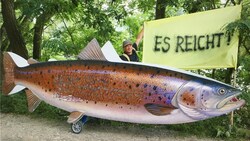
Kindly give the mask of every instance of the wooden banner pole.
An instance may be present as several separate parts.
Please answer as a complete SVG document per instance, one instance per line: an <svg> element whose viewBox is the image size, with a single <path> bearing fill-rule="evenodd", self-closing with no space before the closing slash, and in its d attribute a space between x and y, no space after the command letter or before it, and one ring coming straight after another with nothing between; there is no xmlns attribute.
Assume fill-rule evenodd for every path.
<svg viewBox="0 0 250 141"><path fill-rule="evenodd" d="M236 87L236 74L237 76L236 72L237 74L236 69L234 69L233 72L233 80L232 84L233 82L233 87ZM234 117L233 119L234 115L234 111L232 111L230 117L230 125L233 126L234 122Z"/></svg>

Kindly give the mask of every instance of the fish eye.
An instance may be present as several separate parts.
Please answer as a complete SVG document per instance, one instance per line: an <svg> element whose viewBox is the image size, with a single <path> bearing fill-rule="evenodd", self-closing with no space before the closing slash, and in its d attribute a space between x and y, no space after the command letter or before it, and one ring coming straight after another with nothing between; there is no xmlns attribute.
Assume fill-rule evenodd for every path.
<svg viewBox="0 0 250 141"><path fill-rule="evenodd" d="M223 88L219 88L218 91L219 94L222 95L226 94L226 90Z"/></svg>

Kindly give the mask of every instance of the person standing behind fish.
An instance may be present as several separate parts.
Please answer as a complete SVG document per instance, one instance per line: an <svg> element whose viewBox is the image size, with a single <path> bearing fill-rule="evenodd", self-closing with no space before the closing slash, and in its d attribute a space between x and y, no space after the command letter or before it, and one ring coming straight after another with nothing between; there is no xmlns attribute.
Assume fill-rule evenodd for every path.
<svg viewBox="0 0 250 141"><path fill-rule="evenodd" d="M123 49L124 53L120 56L121 59L125 61L130 61L139 62L139 58L137 53L136 51L138 50L139 44L141 40L143 37L144 32L144 28L142 28L142 29L137 36L137 38L135 42L136 43L131 44L133 43L129 40L125 40L123 43Z"/></svg>

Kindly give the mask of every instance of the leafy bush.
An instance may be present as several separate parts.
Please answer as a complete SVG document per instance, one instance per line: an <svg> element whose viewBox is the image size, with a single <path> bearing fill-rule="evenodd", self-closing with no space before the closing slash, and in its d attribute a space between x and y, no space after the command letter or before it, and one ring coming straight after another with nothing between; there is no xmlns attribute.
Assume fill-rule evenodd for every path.
<svg viewBox="0 0 250 141"><path fill-rule="evenodd" d="M1 107L0 112L3 113L13 113L25 115L29 115L43 117L50 119L54 119L65 120L69 114L69 113L57 108L42 102L41 103L36 110L32 113L31 113L28 111L27 102L26 96L24 92L20 92L18 93L13 95L7 96L0 94L0 103Z"/></svg>

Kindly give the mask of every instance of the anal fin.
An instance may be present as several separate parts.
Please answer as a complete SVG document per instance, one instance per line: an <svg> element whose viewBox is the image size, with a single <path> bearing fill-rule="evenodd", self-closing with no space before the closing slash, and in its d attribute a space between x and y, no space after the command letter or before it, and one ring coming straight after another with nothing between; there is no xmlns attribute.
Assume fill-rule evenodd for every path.
<svg viewBox="0 0 250 141"><path fill-rule="evenodd" d="M149 104L145 104L144 106L148 112L149 112L154 115L159 116L161 116L171 114L171 112L175 109L170 107L169 107L158 104L148 103Z"/></svg>
<svg viewBox="0 0 250 141"><path fill-rule="evenodd" d="M27 98L28 104L28 108L29 112L33 112L39 105L41 102L41 101L37 96L33 94L31 90L25 90Z"/></svg>
<svg viewBox="0 0 250 141"><path fill-rule="evenodd" d="M66 121L69 123L75 123L81 119L84 115L83 113L76 111L74 112L72 112L69 116L68 120Z"/></svg>

